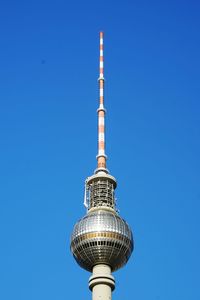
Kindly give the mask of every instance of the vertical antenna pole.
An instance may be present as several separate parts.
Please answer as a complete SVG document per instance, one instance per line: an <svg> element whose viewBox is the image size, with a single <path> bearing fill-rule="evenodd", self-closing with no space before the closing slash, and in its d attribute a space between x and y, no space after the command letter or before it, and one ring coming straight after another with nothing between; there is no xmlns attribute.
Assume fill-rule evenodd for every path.
<svg viewBox="0 0 200 300"><path fill-rule="evenodd" d="M98 147L97 164L97 168L96 172L101 171L103 171L108 172L106 168L106 161L107 157L105 154L105 114L106 112L104 106L104 68L103 41L103 32L100 32L100 50L99 71L99 79L98 77L99 85L99 107L97 111L98 113Z"/></svg>

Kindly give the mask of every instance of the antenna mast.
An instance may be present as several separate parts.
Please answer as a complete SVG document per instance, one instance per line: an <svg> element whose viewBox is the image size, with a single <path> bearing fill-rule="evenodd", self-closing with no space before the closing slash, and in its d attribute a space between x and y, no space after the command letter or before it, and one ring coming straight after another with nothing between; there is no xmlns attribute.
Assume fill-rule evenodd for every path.
<svg viewBox="0 0 200 300"><path fill-rule="evenodd" d="M103 40L103 32L100 32L100 48L99 69L99 79L98 77L99 85L99 107L97 111L98 115L98 148L97 161L97 165L96 174L100 171L104 171L104 172L108 173L108 171L106 167L106 161L107 157L105 153L105 115L106 111L104 107L104 69Z"/></svg>

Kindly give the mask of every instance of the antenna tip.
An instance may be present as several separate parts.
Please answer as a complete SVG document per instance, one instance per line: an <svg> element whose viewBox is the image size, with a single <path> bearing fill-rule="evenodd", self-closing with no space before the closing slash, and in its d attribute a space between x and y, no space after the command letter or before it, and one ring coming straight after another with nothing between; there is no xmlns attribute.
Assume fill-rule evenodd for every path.
<svg viewBox="0 0 200 300"><path fill-rule="evenodd" d="M100 38L103 38L104 32L102 31L100 31Z"/></svg>

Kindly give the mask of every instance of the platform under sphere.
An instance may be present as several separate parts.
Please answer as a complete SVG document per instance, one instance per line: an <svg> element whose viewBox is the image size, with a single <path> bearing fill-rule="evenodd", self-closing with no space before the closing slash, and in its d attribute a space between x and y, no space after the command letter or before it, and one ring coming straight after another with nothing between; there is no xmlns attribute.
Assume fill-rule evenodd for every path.
<svg viewBox="0 0 200 300"><path fill-rule="evenodd" d="M109 264L113 272L125 265L129 258L133 250L133 242L132 233L130 228L126 222L118 215L114 212L108 211L103 209L90 212L77 223L74 228L71 238L71 250L78 264L83 268L89 271L92 271L93 266L99 264Z"/></svg>

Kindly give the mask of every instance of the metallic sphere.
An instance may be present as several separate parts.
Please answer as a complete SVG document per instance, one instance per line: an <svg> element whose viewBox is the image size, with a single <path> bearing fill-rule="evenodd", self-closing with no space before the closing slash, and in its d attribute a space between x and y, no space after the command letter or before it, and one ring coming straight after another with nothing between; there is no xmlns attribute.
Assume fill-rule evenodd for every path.
<svg viewBox="0 0 200 300"><path fill-rule="evenodd" d="M71 245L70 247L74 257L79 265L83 268L91 272L94 265L101 264L108 264L114 272L126 264L133 250L133 239L131 230L127 223L118 215L113 211L98 209L90 212L85 216L75 225L71 238Z"/></svg>

